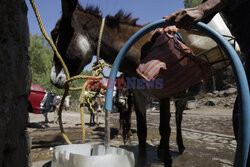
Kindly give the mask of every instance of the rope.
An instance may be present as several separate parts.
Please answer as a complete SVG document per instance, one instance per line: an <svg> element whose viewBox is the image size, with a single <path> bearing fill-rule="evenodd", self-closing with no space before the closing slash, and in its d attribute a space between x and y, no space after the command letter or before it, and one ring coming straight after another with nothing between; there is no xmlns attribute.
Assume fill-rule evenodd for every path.
<svg viewBox="0 0 250 167"><path fill-rule="evenodd" d="M45 38L48 42L49 43L60 62L66 75L66 80L64 84L64 88L65 90L59 106L58 116L60 129L61 130L61 134L65 140L68 144L72 144L65 132L63 127L62 118L62 107L69 90L73 91L82 90L81 94L80 107L81 118L82 132L82 142L85 143L85 131L84 110L84 103L85 99L89 99L87 101L91 107L93 111L94 111L91 105L90 100L90 96L88 96L92 93L88 88L88 95L85 96L85 91L87 87L90 80L94 80L95 82L99 82L103 77L99 76L101 73L103 76L103 71L104 67L109 67L107 68L112 69L102 61L100 61L100 53L101 41L104 27L105 23L105 18L102 19L101 27L100 29L98 42L97 51L97 62L93 64L92 69L92 75L94 76L79 75L71 77L70 76L68 69L65 63L53 42L48 35L45 30L38 10L35 4L34 0L30 0L33 9L35 14L41 31ZM75 80L79 80L80 79L87 79L87 80L82 87L78 87L74 88L70 87L71 82ZM101 93L104 94L106 90L100 90ZM96 91L92 97L96 96L97 92Z"/></svg>
<svg viewBox="0 0 250 167"><path fill-rule="evenodd" d="M60 103L59 107L58 116L59 116L58 119L61 132L61 134L65 140L68 144L72 144L68 137L65 133L63 126L62 119L62 110L63 104L65 99L68 94L68 89L65 89L65 91Z"/></svg>
<svg viewBox="0 0 250 167"><path fill-rule="evenodd" d="M97 50L97 62L98 64L100 59L100 55L101 41L102 37L105 23L105 18L103 18L102 21L99 33L98 43Z"/></svg>
<svg viewBox="0 0 250 167"><path fill-rule="evenodd" d="M85 90L88 83L88 81L86 81L83 86L81 96L82 94L81 98L80 105L81 122L82 132L82 142L85 143L85 127L84 112L84 104Z"/></svg>

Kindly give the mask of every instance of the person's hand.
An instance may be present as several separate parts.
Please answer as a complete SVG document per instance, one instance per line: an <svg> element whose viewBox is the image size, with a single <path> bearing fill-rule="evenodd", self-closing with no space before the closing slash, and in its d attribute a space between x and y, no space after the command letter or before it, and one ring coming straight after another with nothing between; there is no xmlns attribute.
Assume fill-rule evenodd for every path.
<svg viewBox="0 0 250 167"><path fill-rule="evenodd" d="M170 26L168 26L164 28L164 32L168 32L166 33L173 35L177 33L178 32L178 28L174 25Z"/></svg>
<svg viewBox="0 0 250 167"><path fill-rule="evenodd" d="M176 27L186 29L188 30L191 29L192 25L197 22L201 20L204 16L204 13L200 8L196 7L194 8L192 8L182 9L174 13L169 16L162 17L167 20L165 21L167 22L171 20L173 20L175 23Z"/></svg>

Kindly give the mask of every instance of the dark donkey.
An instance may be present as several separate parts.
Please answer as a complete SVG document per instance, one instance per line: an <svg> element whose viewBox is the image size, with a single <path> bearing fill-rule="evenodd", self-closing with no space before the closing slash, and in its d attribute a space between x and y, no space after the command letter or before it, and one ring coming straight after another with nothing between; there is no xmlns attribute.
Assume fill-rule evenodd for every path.
<svg viewBox="0 0 250 167"><path fill-rule="evenodd" d="M91 62L93 55L96 55L98 37L102 20L101 11L97 8L83 8L79 5L77 0L62 0L62 16L57 22L55 27L51 33L53 40L65 62L69 70L70 75L73 76L78 74L83 70L85 66ZM126 15L120 10L115 16L107 16L101 44L101 58L105 60L109 65L113 63L119 51L125 43L133 34L139 30L142 26L136 25L136 19L131 19L130 14ZM146 139L147 135L146 116L146 97L150 94L148 90L133 89L133 93L134 103L137 121L137 133L139 141L139 160L138 162L141 167L146 161ZM171 166L172 162L169 150L170 124L170 98L160 99L160 125L159 129L161 137L160 144L158 148L158 156L164 161L166 165ZM136 71L141 59L141 52L142 46L150 40L153 33L149 33L136 43L128 52L125 56L122 62L119 70L130 77L138 77ZM177 142L180 154L185 150L183 143L181 133L181 129L182 113L186 104L186 99L177 100L176 102ZM66 76L59 61L55 55L51 73L51 82L56 86L62 88L63 84L66 79Z"/></svg>
<svg viewBox="0 0 250 167"><path fill-rule="evenodd" d="M134 109L133 98L133 92L129 89L126 88L126 83L124 77L125 77L124 74L121 74L119 78L121 82L118 84L116 84L116 88L117 88L114 99L114 104L117 108L119 113L120 113L120 118L119 122L120 124L120 128L118 132L118 135L122 135L124 139L124 143L130 137L128 136L132 136L131 125L131 115Z"/></svg>

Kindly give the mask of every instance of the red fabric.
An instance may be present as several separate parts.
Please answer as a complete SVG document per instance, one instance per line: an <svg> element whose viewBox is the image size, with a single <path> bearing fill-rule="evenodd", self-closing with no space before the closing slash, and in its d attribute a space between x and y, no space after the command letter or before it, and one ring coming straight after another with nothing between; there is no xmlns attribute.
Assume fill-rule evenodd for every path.
<svg viewBox="0 0 250 167"><path fill-rule="evenodd" d="M191 49L179 41L172 35L166 32L175 32L173 29L169 30L169 28L162 29L162 28L155 31L161 34L160 35L155 42L148 52L145 58L141 63L137 69L137 73L142 77L148 81L154 81L157 79L163 79L163 89L151 89L152 93L158 98L172 97L178 95L180 95L183 91L200 82L203 80L207 80L211 75L211 70L208 64L203 60L197 57L195 57Z"/></svg>
<svg viewBox="0 0 250 167"><path fill-rule="evenodd" d="M97 79L89 79L88 81L87 79L87 84L86 89L94 90L99 89L107 89L107 87L104 83Z"/></svg>

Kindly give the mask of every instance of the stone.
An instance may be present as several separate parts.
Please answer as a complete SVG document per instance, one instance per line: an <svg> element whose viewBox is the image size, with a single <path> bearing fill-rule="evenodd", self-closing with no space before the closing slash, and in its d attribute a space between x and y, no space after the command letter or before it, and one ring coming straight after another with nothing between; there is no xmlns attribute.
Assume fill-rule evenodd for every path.
<svg viewBox="0 0 250 167"><path fill-rule="evenodd" d="M196 101L188 101L186 107L188 109L194 109L198 107L198 105Z"/></svg>
<svg viewBox="0 0 250 167"><path fill-rule="evenodd" d="M229 94L227 95L236 94L237 93L237 89L235 88L230 88L225 91L225 93Z"/></svg>
<svg viewBox="0 0 250 167"><path fill-rule="evenodd" d="M223 91L219 91L218 96L219 97L226 97L228 95Z"/></svg>
<svg viewBox="0 0 250 167"><path fill-rule="evenodd" d="M212 92L214 93L212 94L216 94L216 96L219 92L220 91L216 90Z"/></svg>
<svg viewBox="0 0 250 167"><path fill-rule="evenodd" d="M210 99L204 104L207 106L213 106L217 105L218 101L216 98L214 99Z"/></svg>
<svg viewBox="0 0 250 167"><path fill-rule="evenodd" d="M213 93L207 93L206 95L211 97L215 97Z"/></svg>

